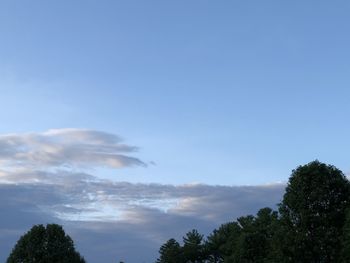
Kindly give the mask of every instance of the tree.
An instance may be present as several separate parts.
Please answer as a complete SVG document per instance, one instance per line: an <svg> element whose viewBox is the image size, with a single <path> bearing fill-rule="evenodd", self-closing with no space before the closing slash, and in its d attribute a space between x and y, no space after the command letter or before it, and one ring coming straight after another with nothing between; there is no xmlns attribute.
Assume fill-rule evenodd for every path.
<svg viewBox="0 0 350 263"><path fill-rule="evenodd" d="M68 235L66 235L62 227L56 224L48 224L46 227L42 225L36 225L31 228L31 230L21 237L16 244L7 260L7 263L17 263L21 262L26 263L32 262L49 263L85 263L85 261L75 249L73 241Z"/></svg>
<svg viewBox="0 0 350 263"><path fill-rule="evenodd" d="M209 235L205 244L209 262L217 263L226 262L232 262L231 258L237 248L238 240L241 234L242 229L237 222L230 222L221 225L218 229L216 229Z"/></svg>
<svg viewBox="0 0 350 263"><path fill-rule="evenodd" d="M285 194L279 208L284 236L282 243L282 250L287 262L313 263L326 262L339 262L339 258L341 247L341 239L343 227L345 220L346 209L349 204L350 188L349 183L342 172L333 166L322 163L318 161L315 161L300 167L293 171L288 183Z"/></svg>
<svg viewBox="0 0 350 263"><path fill-rule="evenodd" d="M156 263L179 263L183 262L183 260L181 248L179 244L174 238L170 239L164 244L160 247L159 252L160 256L157 260Z"/></svg>
<svg viewBox="0 0 350 263"><path fill-rule="evenodd" d="M232 237L230 243L233 248L230 256L223 262L256 263L274 262L274 260L272 255L275 254L274 244L274 240L278 227L278 213L270 208L264 208L259 210L256 216L249 215L247 216L238 218L237 222L240 230L236 235L236 237Z"/></svg>
<svg viewBox="0 0 350 263"><path fill-rule="evenodd" d="M342 255L341 262L345 263L350 262L350 209L347 210L346 218L343 230L342 250Z"/></svg>
<svg viewBox="0 0 350 263"><path fill-rule="evenodd" d="M185 262L195 263L199 263L204 262L206 256L205 254L203 240L203 235L199 234L197 230L193 229L193 230L187 233L185 237L183 237L183 243L184 241L183 249L183 253Z"/></svg>
<svg viewBox="0 0 350 263"><path fill-rule="evenodd" d="M208 261L211 262L216 263L223 262L223 256L221 251L221 247L227 242L227 240L223 234L217 230L215 229L211 235L209 235L205 244L205 248L207 252L208 256Z"/></svg>
<svg viewBox="0 0 350 263"><path fill-rule="evenodd" d="M256 218L252 216L242 217L238 219L238 221L242 227L242 233L239 238L238 248L236 252L236 262L244 262L259 263L263 262L266 258L269 251L269 240L270 236L269 229L271 222L272 218L271 218L274 214L270 208L260 209Z"/></svg>

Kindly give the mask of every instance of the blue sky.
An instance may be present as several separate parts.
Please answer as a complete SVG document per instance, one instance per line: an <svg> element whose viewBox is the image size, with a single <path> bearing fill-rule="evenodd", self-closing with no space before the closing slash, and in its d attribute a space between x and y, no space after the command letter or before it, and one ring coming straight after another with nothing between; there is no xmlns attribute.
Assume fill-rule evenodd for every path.
<svg viewBox="0 0 350 263"><path fill-rule="evenodd" d="M52 128L73 127L103 130L119 134L141 148L140 155L155 162L158 166L126 172L135 180L174 183L191 181L215 184L252 184L287 180L290 170L297 165L317 158L337 165L346 170L350 168L345 158L349 144L347 138L350 127L346 120L349 113L348 101L349 67L348 3L339 0L331 4L325 2L307 2L279 3L272 1L246 3L237 1L225 1L215 4L211 1L178 1L174 2L152 1L105 1L98 3L92 1L26 2L2 1L0 13L1 47L1 103L5 110L0 115L3 121L2 132L26 131L42 131Z"/></svg>
<svg viewBox="0 0 350 263"><path fill-rule="evenodd" d="M5 1L0 2L0 121L0 134L14 134L16 139L40 155L42 150L52 147L57 150L51 143L36 145L37 141L52 135L48 130L59 129L56 134L62 135L70 154L77 149L65 136L71 136L71 127L85 134L96 131L107 133L98 135L102 141L111 134L121 137L126 145L135 146L139 149L125 154L148 165L121 165L121 170L101 159L88 165L75 156L70 172L85 172L100 179L146 185L153 183L179 186L196 183L215 186L264 185L287 181L292 169L315 159L336 165L346 173L350 171L348 160L350 126L348 119L350 112L349 66L350 56L349 14L350 4L346 1L295 1L291 2L271 1L75 1ZM34 162L36 169L56 170L57 166L47 168L47 159ZM16 183L27 180L16 172L14 176ZM31 162L29 154L21 162ZM8 139L0 137L6 145ZM1 161L8 162L6 155Z"/></svg>

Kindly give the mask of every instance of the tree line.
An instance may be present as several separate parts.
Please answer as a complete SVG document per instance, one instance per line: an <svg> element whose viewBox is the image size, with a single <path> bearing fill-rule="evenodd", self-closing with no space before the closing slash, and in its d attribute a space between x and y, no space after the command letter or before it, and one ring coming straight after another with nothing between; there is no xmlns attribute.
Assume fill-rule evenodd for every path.
<svg viewBox="0 0 350 263"><path fill-rule="evenodd" d="M303 263L350 263L350 184L343 172L333 166L322 163L316 160L293 170L286 187L284 196L276 211L268 207L260 209L256 215L243 216L234 221L222 224L219 228L213 230L206 238L195 229L185 234L182 241L182 245L172 237L159 248L159 256L156 263L282 263L294 262Z"/></svg>
<svg viewBox="0 0 350 263"><path fill-rule="evenodd" d="M284 196L276 211L268 207L260 209L257 214L239 217L236 221L228 222L215 229L206 237L194 229L185 234L181 244L172 237L159 248L159 257L155 263L295 263L350 263L350 183L342 172L334 166L325 164L318 161L314 161L308 164L300 166L293 170L286 187ZM50 263L85 263L85 259L75 250L73 241L64 231L62 227L56 224L36 225L19 239L8 258L7 263L31 262Z"/></svg>

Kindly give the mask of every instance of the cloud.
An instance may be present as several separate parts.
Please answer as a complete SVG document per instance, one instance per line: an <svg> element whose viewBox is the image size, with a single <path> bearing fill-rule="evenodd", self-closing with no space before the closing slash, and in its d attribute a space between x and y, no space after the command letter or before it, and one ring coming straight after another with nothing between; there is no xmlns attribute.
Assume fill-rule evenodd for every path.
<svg viewBox="0 0 350 263"><path fill-rule="evenodd" d="M33 168L42 167L51 168L66 167L70 168L79 167L101 167L118 168L137 165L145 166L145 163L135 157L129 155L137 151L137 147L132 146L122 143L122 139L116 135L99 131L79 129L57 129L39 133L15 134L0 135L0 163L3 167L12 168L22 167Z"/></svg>
<svg viewBox="0 0 350 263"><path fill-rule="evenodd" d="M78 249L90 263L97 262L101 263L122 260L129 263L151 262L155 260L160 245L173 236L181 242L181 237L188 231L195 228L206 235L222 223L234 220L240 216L256 213L258 209L267 206L274 207L281 200L284 189L284 184L253 186L214 186L198 184L178 185L170 185L120 182L102 179L97 174L90 174L94 167L122 168L132 166L146 166L143 161L133 156L138 148L125 144L119 136L99 131L78 129L58 129L39 133L14 134L0 135L0 208L2 212L0 228L0 261L4 262L16 240L34 224L57 223L62 224L75 242Z"/></svg>
<svg viewBox="0 0 350 263"><path fill-rule="evenodd" d="M103 180L91 175L82 173L72 173L65 171L48 172L43 171L37 172L33 171L26 182L18 183L17 178L11 182L11 178L26 177L22 172L17 171L2 177L6 182L0 182L0 197L2 201L2 211L6 211L6 216L3 217L0 232L0 237L3 233L14 245L16 239L34 224L56 222L62 224L75 241L79 250L89 262L111 262L119 259L128 262L151 262L155 260L160 245L172 236L181 241L182 236L194 227L205 235L222 223L234 220L241 215L254 214L260 208L267 206L274 207L281 199L284 188L283 184L255 186L235 186L181 185L141 184ZM0 260L4 260L11 246L6 246L1 255ZM132 253L136 248L139 253Z"/></svg>

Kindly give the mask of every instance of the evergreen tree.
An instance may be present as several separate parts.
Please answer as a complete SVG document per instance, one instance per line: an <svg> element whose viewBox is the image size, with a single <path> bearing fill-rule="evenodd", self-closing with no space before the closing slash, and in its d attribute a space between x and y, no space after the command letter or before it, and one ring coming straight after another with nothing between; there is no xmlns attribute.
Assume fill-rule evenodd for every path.
<svg viewBox="0 0 350 263"><path fill-rule="evenodd" d="M187 233L185 237L183 237L183 243L184 241L183 249L183 253L185 262L192 263L200 263L204 262L205 258L206 258L203 241L203 235L199 234L197 230L193 229L193 230Z"/></svg>
<svg viewBox="0 0 350 263"><path fill-rule="evenodd" d="M270 253L273 253L273 241L275 237L275 233L277 232L278 216L277 212L269 208L264 208L259 210L256 217L251 216L243 217L239 218L238 221L241 227L241 234L238 239L238 244L235 251L233 256L234 262L249 263L261 263L270 262L271 257Z"/></svg>
<svg viewBox="0 0 350 263"><path fill-rule="evenodd" d="M206 248L209 262L218 263L225 262L229 262L229 258L233 253L236 250L237 246L238 239L241 233L241 229L237 222L230 222L221 225L217 230L215 229L208 237L206 243Z"/></svg>
<svg viewBox="0 0 350 263"><path fill-rule="evenodd" d="M159 252L160 256L157 260L156 263L180 263L184 262L183 259L182 252L181 248L179 244L174 238L170 239L164 244L160 247Z"/></svg>
<svg viewBox="0 0 350 263"><path fill-rule="evenodd" d="M287 263L291 262L306 263L330 263L337 262L346 263L350 262L350 184L342 172L333 166L314 161L293 171L288 183L282 202L279 206L279 213L269 208L263 208L254 216L250 215L238 218L236 222L232 222L221 225L219 229L213 231L203 246L203 236L195 230L189 231L183 239L184 245L182 249L185 263L209 262L216 263Z"/></svg>

